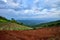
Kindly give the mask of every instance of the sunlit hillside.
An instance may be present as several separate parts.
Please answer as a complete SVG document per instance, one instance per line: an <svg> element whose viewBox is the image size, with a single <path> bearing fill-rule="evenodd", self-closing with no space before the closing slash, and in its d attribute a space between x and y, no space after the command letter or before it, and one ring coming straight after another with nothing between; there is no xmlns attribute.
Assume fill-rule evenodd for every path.
<svg viewBox="0 0 60 40"><path fill-rule="evenodd" d="M29 27L24 25L24 24L16 22L15 20L9 20L5 18L0 16L0 30L26 30L33 29Z"/></svg>

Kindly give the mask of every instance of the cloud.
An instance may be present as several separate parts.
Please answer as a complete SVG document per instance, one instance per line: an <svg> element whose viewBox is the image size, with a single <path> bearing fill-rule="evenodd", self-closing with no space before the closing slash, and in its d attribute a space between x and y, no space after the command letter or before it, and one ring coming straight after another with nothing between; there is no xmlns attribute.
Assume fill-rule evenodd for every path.
<svg viewBox="0 0 60 40"><path fill-rule="evenodd" d="M60 16L60 0L32 0L34 1L30 0L31 1L27 0L1 0L0 3L0 15L2 15L8 17L9 15L10 19L12 17L16 18L15 17L20 19L21 18L44 18L42 19L47 18L59 18Z"/></svg>
<svg viewBox="0 0 60 40"><path fill-rule="evenodd" d="M1 1L7 2L7 0L3 0Z"/></svg>
<svg viewBox="0 0 60 40"><path fill-rule="evenodd" d="M20 4L18 2L16 3L12 0L4 0L4 1L8 6L15 7L19 7Z"/></svg>
<svg viewBox="0 0 60 40"><path fill-rule="evenodd" d="M31 17L31 18L59 18L60 17L60 10L57 10L57 9L51 9L52 10L45 9L41 11L37 11L36 13L34 10L31 10L31 11L28 10L25 10L26 13L29 13L32 12L32 15L29 15L28 17ZM25 14L28 15L28 14ZM35 13L35 14L34 13ZM26 17L27 17L27 16Z"/></svg>
<svg viewBox="0 0 60 40"><path fill-rule="evenodd" d="M34 3L38 3L40 1L38 0L34 0Z"/></svg>
<svg viewBox="0 0 60 40"><path fill-rule="evenodd" d="M55 8L60 7L58 4L60 4L60 0L49 0L45 2L47 5L53 8Z"/></svg>

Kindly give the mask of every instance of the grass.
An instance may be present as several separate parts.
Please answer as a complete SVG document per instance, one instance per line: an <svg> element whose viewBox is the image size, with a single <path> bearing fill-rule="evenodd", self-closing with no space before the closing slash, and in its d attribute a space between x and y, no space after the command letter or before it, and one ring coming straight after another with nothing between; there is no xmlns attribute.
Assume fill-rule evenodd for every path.
<svg viewBox="0 0 60 40"><path fill-rule="evenodd" d="M21 25L14 23L0 23L0 30L29 30L33 28L30 27L26 27L28 26Z"/></svg>
<svg viewBox="0 0 60 40"><path fill-rule="evenodd" d="M30 30L32 28L26 28L28 27L23 28L19 27L21 28L17 27L9 27L11 28L8 27L4 28L0 27L0 30Z"/></svg>
<svg viewBox="0 0 60 40"><path fill-rule="evenodd" d="M12 18L12 20L9 20L4 17L0 16L0 30L28 30L33 29L29 27L24 25L23 23L19 23L15 20Z"/></svg>

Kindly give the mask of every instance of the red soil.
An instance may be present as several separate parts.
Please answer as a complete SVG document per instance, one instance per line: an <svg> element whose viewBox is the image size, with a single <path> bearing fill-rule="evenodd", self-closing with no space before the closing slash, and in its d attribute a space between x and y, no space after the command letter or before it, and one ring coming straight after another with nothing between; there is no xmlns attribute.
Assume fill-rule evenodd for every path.
<svg viewBox="0 0 60 40"><path fill-rule="evenodd" d="M52 27L50 28L44 28L36 30L32 30L20 31L0 31L0 40L60 40L60 27Z"/></svg>

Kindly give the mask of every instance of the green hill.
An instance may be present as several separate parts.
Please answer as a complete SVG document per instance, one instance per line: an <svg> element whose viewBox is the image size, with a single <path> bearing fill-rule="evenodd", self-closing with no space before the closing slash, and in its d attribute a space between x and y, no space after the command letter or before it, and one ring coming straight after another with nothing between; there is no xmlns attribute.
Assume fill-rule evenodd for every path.
<svg viewBox="0 0 60 40"><path fill-rule="evenodd" d="M46 23L44 23L33 26L24 25L24 24L19 22L19 23L14 19L13 18L10 20L9 20L4 17L0 16L0 30L25 30L36 29L48 27L55 27L60 26L60 20L50 22Z"/></svg>
<svg viewBox="0 0 60 40"><path fill-rule="evenodd" d="M0 23L4 23L9 21L11 20L8 20L4 17L0 16Z"/></svg>
<svg viewBox="0 0 60 40"><path fill-rule="evenodd" d="M12 20L9 20L4 17L0 16L0 30L28 30L33 28L26 26L22 23L20 23L16 22L12 17Z"/></svg>
<svg viewBox="0 0 60 40"><path fill-rule="evenodd" d="M32 27L36 29L40 28L51 27L56 27L60 26L60 20L56 20L58 21L47 22L49 23L44 23L33 26Z"/></svg>

